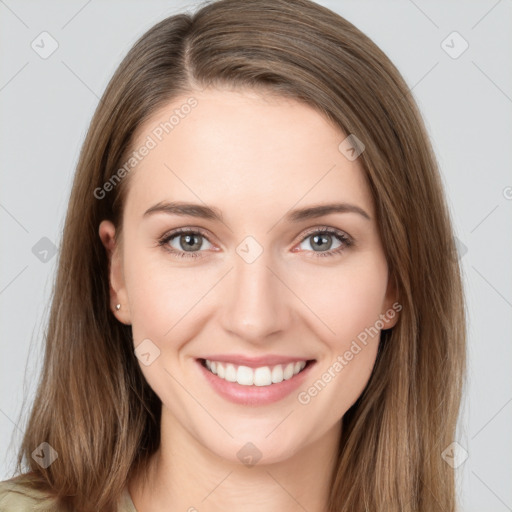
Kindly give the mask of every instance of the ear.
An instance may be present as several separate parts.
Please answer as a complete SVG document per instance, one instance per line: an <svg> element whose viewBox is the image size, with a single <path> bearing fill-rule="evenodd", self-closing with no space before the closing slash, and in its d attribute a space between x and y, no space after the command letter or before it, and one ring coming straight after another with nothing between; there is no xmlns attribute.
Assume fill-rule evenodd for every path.
<svg viewBox="0 0 512 512"><path fill-rule="evenodd" d="M388 284L384 304L384 309L380 317L384 324L383 329L390 329L396 325L399 317L399 313L402 309L403 305L399 302L398 285L394 275L388 279Z"/></svg>
<svg viewBox="0 0 512 512"><path fill-rule="evenodd" d="M124 275L121 249L115 238L115 227L111 221L104 220L100 223L98 232L101 240L106 250L108 259L108 269L110 293L110 307L113 313L119 321L127 325L131 325L131 319L129 303L124 280ZM115 307L118 304L122 305L118 311Z"/></svg>

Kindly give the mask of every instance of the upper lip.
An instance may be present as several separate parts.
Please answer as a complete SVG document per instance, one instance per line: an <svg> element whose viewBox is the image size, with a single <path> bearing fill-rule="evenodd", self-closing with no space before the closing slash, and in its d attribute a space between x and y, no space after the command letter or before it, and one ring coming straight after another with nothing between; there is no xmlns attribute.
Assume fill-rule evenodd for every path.
<svg viewBox="0 0 512 512"><path fill-rule="evenodd" d="M299 361L308 361L312 358L305 358L297 356L289 356L271 355L255 357L249 357L244 355L234 354L215 354L206 356L201 359L207 359L211 361L230 363L238 366L242 365L254 368L265 366L272 366L280 364L286 364Z"/></svg>

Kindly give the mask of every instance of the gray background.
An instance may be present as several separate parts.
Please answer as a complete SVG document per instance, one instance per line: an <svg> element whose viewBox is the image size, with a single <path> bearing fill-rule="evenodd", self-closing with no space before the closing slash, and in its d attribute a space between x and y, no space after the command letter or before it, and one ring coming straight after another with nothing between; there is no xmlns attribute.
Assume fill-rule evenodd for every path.
<svg viewBox="0 0 512 512"><path fill-rule="evenodd" d="M468 384L457 438L459 455L467 452L467 459L456 468L462 510L469 511L491 510L497 512L512 510L512 435L512 385L511 364L512 274L510 260L512 252L512 106L511 29L512 1L506 0L440 2L423 0L377 1L319 1L345 17L371 37L383 49L402 72L423 112L439 161L459 244L468 304L469 354ZM1 171L0 218L2 244L0 275L0 479L10 478L28 410L20 408L32 402L42 360L41 330L45 322L56 259L51 250L53 244L58 246L75 166L90 118L108 81L123 56L138 37L162 18L197 5L191 2L163 1L26 1L0 0L0 107L2 118L0 138ZM41 32L46 31L59 43L56 51L44 60L31 46L33 41L41 47ZM464 44L455 31L470 45L458 58ZM50 48L51 39L45 39L45 50Z"/></svg>

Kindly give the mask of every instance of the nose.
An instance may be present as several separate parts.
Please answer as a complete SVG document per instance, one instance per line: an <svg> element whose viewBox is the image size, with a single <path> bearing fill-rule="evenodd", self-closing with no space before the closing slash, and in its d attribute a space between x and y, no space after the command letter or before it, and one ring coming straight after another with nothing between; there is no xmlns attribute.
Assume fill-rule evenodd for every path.
<svg viewBox="0 0 512 512"><path fill-rule="evenodd" d="M269 337L285 331L289 327L291 319L290 300L291 293L280 278L279 273L264 251L256 261L249 263L242 258L236 255L233 269L230 273L230 278L225 280L223 291L224 296L222 319L223 328L230 334L254 344L259 344L267 342Z"/></svg>

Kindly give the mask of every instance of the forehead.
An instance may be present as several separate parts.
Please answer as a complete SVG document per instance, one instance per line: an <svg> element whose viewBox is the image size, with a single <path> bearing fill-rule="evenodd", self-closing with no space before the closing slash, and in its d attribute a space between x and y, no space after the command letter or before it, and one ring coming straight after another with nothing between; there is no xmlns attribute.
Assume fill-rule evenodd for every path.
<svg viewBox="0 0 512 512"><path fill-rule="evenodd" d="M348 136L312 107L292 99L245 90L237 91L206 89L200 92L180 96L159 109L137 131L133 149L141 148L145 144L152 147L131 172L127 203L140 210L162 200L200 201L218 206L223 211L229 207L248 210L260 216L270 211L285 211L295 206L305 206L312 203L346 201L361 206L373 217L372 200L364 171L358 160L349 161L339 149L339 144Z"/></svg>

